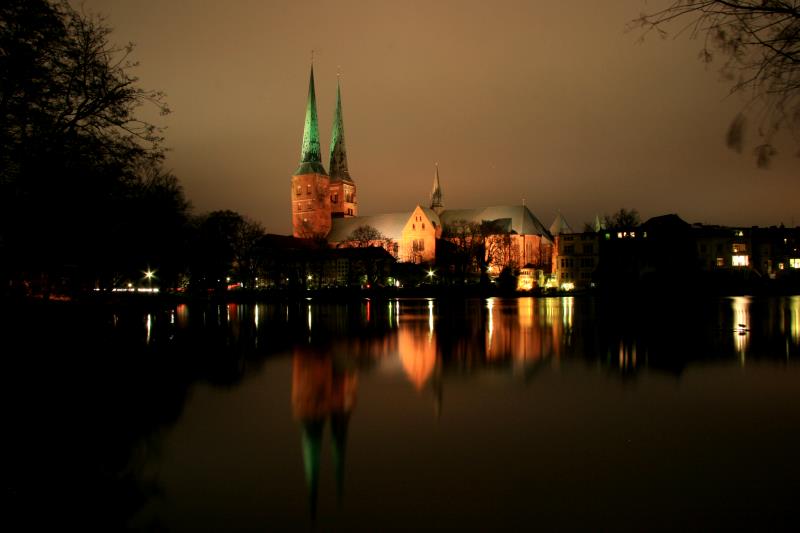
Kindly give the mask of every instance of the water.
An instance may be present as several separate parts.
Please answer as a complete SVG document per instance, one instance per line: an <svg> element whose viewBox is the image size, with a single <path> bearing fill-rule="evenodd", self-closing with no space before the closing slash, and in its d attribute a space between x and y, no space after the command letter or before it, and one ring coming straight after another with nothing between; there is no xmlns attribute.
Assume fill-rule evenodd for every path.
<svg viewBox="0 0 800 533"><path fill-rule="evenodd" d="M676 297L673 301L648 303L583 298L361 301L344 305L311 301L253 305L185 306L159 311L99 309L16 309L4 316L6 390L10 415L6 494L19 529L75 524L86 530L250 531L255 530L581 529L626 530L795 529L800 481L800 297L700 299Z"/></svg>

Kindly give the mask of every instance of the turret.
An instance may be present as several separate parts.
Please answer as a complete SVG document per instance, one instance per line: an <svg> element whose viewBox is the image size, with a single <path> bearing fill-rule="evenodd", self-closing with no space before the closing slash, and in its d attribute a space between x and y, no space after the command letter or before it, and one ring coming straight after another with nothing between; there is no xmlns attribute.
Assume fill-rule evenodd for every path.
<svg viewBox="0 0 800 533"><path fill-rule="evenodd" d="M434 210L437 214L441 214L444 209L443 204L443 197L440 184L439 176L438 163L436 163L435 168L435 174L434 178L433 187L430 197L430 208Z"/></svg>

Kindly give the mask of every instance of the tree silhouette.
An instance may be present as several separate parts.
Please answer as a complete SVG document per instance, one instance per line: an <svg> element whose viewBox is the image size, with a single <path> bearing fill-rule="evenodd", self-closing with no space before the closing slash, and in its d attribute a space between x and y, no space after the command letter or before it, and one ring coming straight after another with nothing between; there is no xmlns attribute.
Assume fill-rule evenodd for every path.
<svg viewBox="0 0 800 533"><path fill-rule="evenodd" d="M0 124L0 253L4 270L0 275L9 280L39 278L44 287L52 285L54 279L70 279L79 286L110 283L123 272L145 268L149 256L161 256L171 248L157 242L181 232L188 208L178 181L160 168L163 157L161 129L138 118L139 106L152 103L162 113L168 112L161 93L140 88L131 70L137 65L131 58L133 45L118 47L109 40L111 31L100 17L75 11L66 0L8 0L0 4Z"/></svg>
<svg viewBox="0 0 800 533"><path fill-rule="evenodd" d="M607 229L632 229L639 225L641 222L639 215L636 209L630 209L630 210L623 208L611 215L604 215L604 224Z"/></svg>
<svg viewBox="0 0 800 533"><path fill-rule="evenodd" d="M776 133L784 127L793 133L800 149L800 3L796 0L673 0L669 6L657 11L640 15L630 24L644 30L643 37L653 31L664 37L671 30L703 39L701 58L708 63L715 60L715 51L723 56L722 71L732 82L731 92L749 92L749 99L743 111L732 122L727 135L727 143L731 148L741 152L745 143L745 132L749 117L755 119L758 140L755 149L758 166L765 167L776 153L773 143Z"/></svg>

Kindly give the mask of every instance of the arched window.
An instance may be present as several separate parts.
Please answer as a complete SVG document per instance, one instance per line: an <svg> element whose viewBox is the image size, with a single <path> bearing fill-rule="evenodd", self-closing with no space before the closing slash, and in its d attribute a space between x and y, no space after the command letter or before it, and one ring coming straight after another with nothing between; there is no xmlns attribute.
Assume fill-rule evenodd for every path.
<svg viewBox="0 0 800 533"><path fill-rule="evenodd" d="M309 195L311 194L311 185L309 184L307 184L306 189L306 194Z"/></svg>

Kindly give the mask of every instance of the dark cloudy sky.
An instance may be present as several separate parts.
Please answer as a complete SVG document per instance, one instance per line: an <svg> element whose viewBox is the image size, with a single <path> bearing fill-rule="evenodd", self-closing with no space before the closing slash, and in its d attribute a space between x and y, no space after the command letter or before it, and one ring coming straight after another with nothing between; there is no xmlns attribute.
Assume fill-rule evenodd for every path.
<svg viewBox="0 0 800 533"><path fill-rule="evenodd" d="M743 104L740 96L728 97L728 85L716 70L698 61L699 41L651 37L640 45L637 32L625 33L626 24L644 10L651 10L661 2L576 0L570 2L458 0L449 1L85 0L84 9L106 14L116 42L135 41L141 86L166 91L173 113L159 122L167 126L168 165L181 180L197 212L231 208L262 222L269 232L290 233L289 179L299 160L311 48L315 50L315 74L322 141L326 154L334 110L337 66L341 67L344 116L350 171L358 186L360 214L407 210L428 200L435 162L439 161L446 208L526 202L547 226L560 210L576 230L595 216L625 207L638 209L643 217L675 212L687 221L739 225L800 224L800 162L788 140L777 148L782 152L768 171L757 169L751 153L738 154L724 147L727 126Z"/></svg>

